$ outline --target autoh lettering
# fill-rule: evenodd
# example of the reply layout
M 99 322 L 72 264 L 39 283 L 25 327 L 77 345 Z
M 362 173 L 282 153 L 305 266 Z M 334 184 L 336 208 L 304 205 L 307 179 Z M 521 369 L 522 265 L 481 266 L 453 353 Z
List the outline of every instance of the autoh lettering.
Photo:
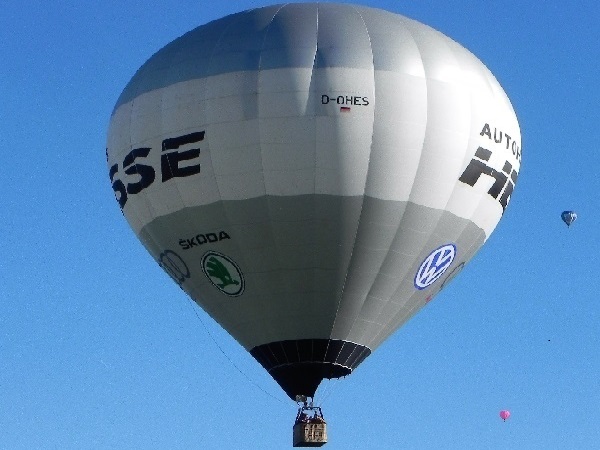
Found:
M 470 162 L 458 180 L 473 187 L 481 177 L 483 175 L 490 177 L 494 180 L 487 193 L 499 202 L 502 207 L 504 212 L 508 204 L 518 177 L 518 173 L 509 161 L 506 160 L 501 170 L 497 170 L 488 164 L 492 154 L 490 150 L 480 146 L 476 151 L 474 157 Z
M 486 137 L 492 141 L 497 144 L 502 144 L 502 146 L 505 146 L 506 150 L 511 150 L 513 155 L 520 164 L 521 161 L 521 149 L 519 143 L 513 139 L 509 134 L 503 131 L 498 128 L 494 127 L 492 132 L 492 127 L 487 123 L 485 123 L 480 133 L 480 136 Z

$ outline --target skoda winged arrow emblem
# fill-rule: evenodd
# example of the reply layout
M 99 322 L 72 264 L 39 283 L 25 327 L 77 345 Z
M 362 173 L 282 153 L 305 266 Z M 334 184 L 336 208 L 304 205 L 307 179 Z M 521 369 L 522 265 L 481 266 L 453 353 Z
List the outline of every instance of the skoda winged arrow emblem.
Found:
M 222 292 L 229 296 L 238 296 L 243 293 L 245 285 L 243 276 L 241 271 L 237 264 L 230 258 L 220 253 L 213 251 L 209 251 L 202 257 L 202 270 L 212 284 Z

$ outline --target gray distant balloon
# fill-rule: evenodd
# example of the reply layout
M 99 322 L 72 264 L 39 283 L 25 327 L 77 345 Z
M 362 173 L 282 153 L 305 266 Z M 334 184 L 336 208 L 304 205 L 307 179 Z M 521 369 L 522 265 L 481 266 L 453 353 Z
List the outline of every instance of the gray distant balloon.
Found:
M 199 26 L 166 46 L 145 62 L 122 92 L 111 117 L 106 147 L 110 178 L 117 199 L 130 226 L 156 261 L 195 301 L 259 361 L 292 399 L 299 395 L 313 396 L 322 379 L 346 376 L 447 284 L 487 240 L 502 216 L 516 184 L 521 158 L 521 135 L 512 105 L 496 79 L 476 57 L 452 40 L 429 27 L 397 14 L 361 6 L 327 3 L 287 4 L 248 10 Z

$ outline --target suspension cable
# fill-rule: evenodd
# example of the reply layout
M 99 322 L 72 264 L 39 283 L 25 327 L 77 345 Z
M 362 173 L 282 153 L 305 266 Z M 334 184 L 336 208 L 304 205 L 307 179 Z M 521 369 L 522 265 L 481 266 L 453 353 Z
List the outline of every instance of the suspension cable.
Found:
M 204 329 L 211 339 L 212 341 L 222 354 L 237 371 L 249 382 L 265 394 L 275 400 L 282 404 L 289 406 L 290 404 L 281 400 L 281 399 L 275 396 L 264 389 L 256 382 L 248 376 L 245 372 L 241 370 L 239 366 L 230 358 L 219 344 L 201 317 L 198 313 L 198 306 L 190 297 L 186 295 L 189 304 L 193 310 L 195 315 L 202 325 Z

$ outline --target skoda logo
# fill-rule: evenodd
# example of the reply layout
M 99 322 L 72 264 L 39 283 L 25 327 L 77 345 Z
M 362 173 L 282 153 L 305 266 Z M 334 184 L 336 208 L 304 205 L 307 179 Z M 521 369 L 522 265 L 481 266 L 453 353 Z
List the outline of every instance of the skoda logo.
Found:
M 446 244 L 436 249 L 422 262 L 415 276 L 414 283 L 416 289 L 421 290 L 426 288 L 432 284 L 441 277 L 443 273 L 447 270 L 452 263 L 456 255 L 456 246 L 453 244 Z
M 229 296 L 238 296 L 243 293 L 245 285 L 241 270 L 235 262 L 230 258 L 220 253 L 213 251 L 208 251 L 202 258 L 202 270 L 212 284 L 222 292 Z

